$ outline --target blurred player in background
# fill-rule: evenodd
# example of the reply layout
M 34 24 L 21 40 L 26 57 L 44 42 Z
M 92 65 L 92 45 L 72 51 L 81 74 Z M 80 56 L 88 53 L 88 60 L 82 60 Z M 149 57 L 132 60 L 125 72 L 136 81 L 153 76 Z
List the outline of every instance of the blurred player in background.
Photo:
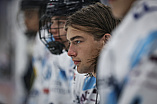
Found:
M 157 38 L 157 0 L 107 0 L 111 6 L 113 14 L 117 18 L 121 18 L 123 19 L 121 23 L 117 29 L 112 32 L 113 36 L 107 47 L 102 51 L 98 64 L 98 87 L 101 98 L 101 104 L 156 104 L 157 100 L 156 98 L 157 94 L 157 81 L 156 83 L 157 77 Z
M 35 38 L 37 33 L 39 29 L 39 19 L 42 12 L 40 7 L 44 5 L 44 0 L 19 0 L 17 1 L 18 5 L 17 22 L 16 24 L 18 24 L 17 35 L 18 39 L 16 43 L 17 43 L 16 48 L 16 65 L 15 67 L 17 71 L 16 74 L 17 74 L 16 77 L 18 81 L 17 84 L 18 93 L 19 99 L 18 97 L 19 102 L 23 102 L 27 103 L 27 99 L 29 95 L 36 76 L 36 70 L 34 67 L 32 59 L 33 55 L 33 51 L 35 43 Z

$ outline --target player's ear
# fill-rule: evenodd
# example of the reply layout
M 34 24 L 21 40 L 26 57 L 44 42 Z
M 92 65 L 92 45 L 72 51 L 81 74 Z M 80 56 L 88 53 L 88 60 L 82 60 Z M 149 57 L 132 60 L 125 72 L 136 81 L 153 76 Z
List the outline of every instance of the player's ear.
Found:
M 112 36 L 108 33 L 106 33 L 102 38 L 104 42 L 104 45 L 107 41 L 108 43 L 108 41 L 111 37 Z

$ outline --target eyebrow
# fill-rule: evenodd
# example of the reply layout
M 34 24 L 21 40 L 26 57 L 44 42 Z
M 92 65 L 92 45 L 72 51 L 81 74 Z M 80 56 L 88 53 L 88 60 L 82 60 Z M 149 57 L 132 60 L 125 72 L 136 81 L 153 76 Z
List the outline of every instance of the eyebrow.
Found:
M 56 17 L 53 19 L 50 20 L 66 20 L 66 18 L 64 17 Z
M 71 38 L 70 37 L 70 41 L 73 41 L 75 39 L 80 38 L 84 39 L 83 38 L 82 36 L 76 36 Z
M 61 18 L 57 17 L 57 18 L 50 19 L 53 21 L 54 20 L 59 20 Z

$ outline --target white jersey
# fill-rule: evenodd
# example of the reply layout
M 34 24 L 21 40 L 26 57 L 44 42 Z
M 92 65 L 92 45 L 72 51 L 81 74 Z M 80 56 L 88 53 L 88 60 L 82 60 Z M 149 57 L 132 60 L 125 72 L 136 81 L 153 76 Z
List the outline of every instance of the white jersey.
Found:
M 73 104 L 98 104 L 100 100 L 100 97 L 98 95 L 96 85 L 96 78 L 93 76 L 88 76 L 84 74 L 76 74 L 75 76 L 75 80 L 73 84 L 74 84 L 73 89 L 73 95 L 74 93 L 73 98 L 74 96 L 73 100 Z
M 157 94 L 157 0 L 137 0 L 132 6 L 132 7 L 119 26 L 113 33 L 113 37 L 112 38 L 108 45 L 104 47 L 101 53 L 100 58 L 98 62 L 97 76 L 98 84 L 98 93 L 99 91 L 101 101 L 100 104 L 157 104 L 157 98 L 156 100 Z
M 60 55 L 54 55 L 49 52 L 49 51 L 41 41 L 39 38 L 40 37 L 37 37 L 37 41 L 35 49 L 33 63 L 34 63 L 34 67 L 36 71 L 37 77 L 33 87 L 32 92 L 29 98 L 29 104 L 72 104 L 72 87 L 73 73 L 74 75 L 73 69 L 74 65 L 72 60 L 71 57 L 69 57 L 65 51 Z

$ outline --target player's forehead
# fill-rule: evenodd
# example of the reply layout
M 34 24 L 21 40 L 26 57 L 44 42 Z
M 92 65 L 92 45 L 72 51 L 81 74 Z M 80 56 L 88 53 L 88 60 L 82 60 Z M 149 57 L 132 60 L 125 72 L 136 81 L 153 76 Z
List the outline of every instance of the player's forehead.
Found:
M 79 39 L 80 39 L 83 40 L 81 39 L 86 40 L 92 38 L 94 38 L 91 34 L 81 30 L 79 30 L 70 26 L 69 25 L 67 32 L 67 38 L 69 41 L 73 41 Z
M 54 16 L 50 19 L 53 20 L 66 20 L 67 17 L 65 16 Z

